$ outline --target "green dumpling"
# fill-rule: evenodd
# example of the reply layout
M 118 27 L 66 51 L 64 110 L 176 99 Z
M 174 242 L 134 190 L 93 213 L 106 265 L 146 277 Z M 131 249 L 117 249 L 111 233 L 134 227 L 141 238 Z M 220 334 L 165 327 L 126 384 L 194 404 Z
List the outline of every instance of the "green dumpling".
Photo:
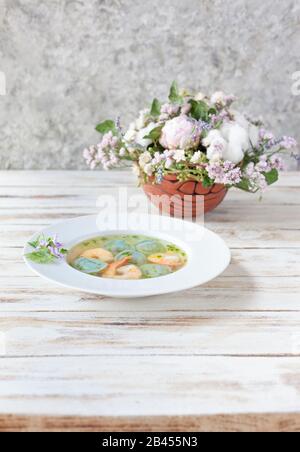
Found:
M 74 263 L 74 267 L 78 270 L 85 273 L 90 274 L 95 274 L 99 273 L 105 269 L 109 266 L 105 263 L 97 259 L 90 259 L 82 257 L 79 257 Z
M 104 246 L 105 249 L 115 254 L 131 249 L 131 247 L 127 244 L 125 240 L 120 240 L 122 239 L 118 240 L 111 240 L 107 242 Z
M 115 258 L 116 261 L 118 261 L 126 257 L 131 257 L 131 263 L 136 265 L 140 266 L 146 263 L 147 261 L 147 257 L 143 254 L 137 251 L 131 250 L 125 250 L 117 255 Z
M 161 243 L 157 241 L 151 240 L 144 240 L 146 241 L 139 242 L 136 246 L 137 251 L 148 256 L 155 253 L 162 253 L 166 251 L 166 250 L 165 246 Z
M 142 273 L 145 278 L 154 278 L 170 274 L 173 271 L 168 266 L 156 264 L 145 264 L 140 267 Z

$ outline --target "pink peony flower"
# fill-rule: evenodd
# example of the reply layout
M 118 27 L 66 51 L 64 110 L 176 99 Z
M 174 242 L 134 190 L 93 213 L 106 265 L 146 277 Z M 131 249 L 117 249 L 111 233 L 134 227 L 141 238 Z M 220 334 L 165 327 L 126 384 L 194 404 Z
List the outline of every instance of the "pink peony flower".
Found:
M 191 119 L 184 115 L 180 115 L 182 116 L 176 117 L 166 122 L 166 123 L 162 130 L 162 134 L 160 139 L 160 143 L 164 148 L 169 149 L 186 149 L 193 148 L 197 147 L 200 141 L 201 130 L 197 123 Z

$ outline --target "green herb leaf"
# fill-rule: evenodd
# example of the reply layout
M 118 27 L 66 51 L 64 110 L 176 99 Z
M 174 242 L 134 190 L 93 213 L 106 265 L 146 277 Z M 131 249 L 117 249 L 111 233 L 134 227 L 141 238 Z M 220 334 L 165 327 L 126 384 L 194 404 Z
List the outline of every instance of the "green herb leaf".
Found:
M 191 115 L 194 119 L 199 120 L 208 121 L 209 112 L 209 108 L 205 102 L 201 101 L 196 101 L 192 99 L 188 102 L 191 104 Z
M 36 263 L 43 264 L 47 264 L 51 263 L 55 261 L 55 257 L 52 255 L 50 253 L 47 249 L 43 249 L 25 255 L 30 260 Z
M 171 103 L 183 103 L 183 99 L 182 96 L 180 96 L 177 82 L 175 81 L 174 81 L 171 86 L 170 90 L 169 99 Z
M 161 104 L 158 99 L 155 98 L 152 103 L 151 109 L 151 113 L 150 111 L 151 116 L 156 117 L 160 115 L 161 109 Z
M 272 169 L 270 172 L 266 173 L 264 173 L 265 178 L 268 185 L 271 185 L 277 182 L 279 177 L 279 174 L 277 169 Z
M 28 242 L 28 243 L 32 248 L 36 248 L 38 247 L 40 238 L 39 237 L 36 241 L 32 242 Z
M 160 125 L 152 130 L 149 134 L 144 137 L 144 139 L 150 139 L 154 141 L 155 142 L 160 138 L 163 126 L 164 125 Z
M 96 129 L 99 133 L 104 134 L 109 132 L 111 131 L 115 136 L 117 133 L 117 131 L 116 126 L 114 121 L 110 120 L 107 120 L 97 125 Z

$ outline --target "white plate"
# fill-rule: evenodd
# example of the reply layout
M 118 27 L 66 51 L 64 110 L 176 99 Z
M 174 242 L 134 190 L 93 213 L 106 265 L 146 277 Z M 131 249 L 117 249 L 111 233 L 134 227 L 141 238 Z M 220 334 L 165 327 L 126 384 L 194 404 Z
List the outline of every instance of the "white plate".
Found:
M 75 245 L 87 239 L 103 235 L 126 234 L 135 234 L 155 237 L 172 243 L 184 249 L 188 256 L 188 261 L 186 266 L 175 273 L 157 278 L 138 280 L 117 280 L 94 277 L 80 272 L 71 267 L 64 259 L 48 265 L 37 264 L 27 259 L 26 254 L 33 251 L 29 244 L 24 247 L 24 259 L 27 265 L 37 274 L 48 280 L 52 281 L 68 288 L 111 297 L 126 298 L 144 297 L 181 291 L 203 284 L 217 277 L 228 267 L 231 257 L 230 251 L 226 244 L 219 236 L 200 225 L 176 219 L 156 216 L 152 215 L 146 218 L 142 216 L 134 222 L 136 226 L 125 229 L 120 226 L 113 225 L 102 227 L 98 216 L 79 217 L 51 226 L 36 234 L 29 241 L 36 239 L 42 233 L 47 237 L 57 234 L 59 240 L 69 250 Z M 162 217 L 167 221 L 162 222 Z

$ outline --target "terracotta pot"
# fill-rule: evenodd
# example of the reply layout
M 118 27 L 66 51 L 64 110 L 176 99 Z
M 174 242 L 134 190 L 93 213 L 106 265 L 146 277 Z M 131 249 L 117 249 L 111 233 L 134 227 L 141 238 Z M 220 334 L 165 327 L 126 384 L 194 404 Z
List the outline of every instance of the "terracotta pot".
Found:
M 202 183 L 191 180 L 183 182 L 179 182 L 176 175 L 170 175 L 164 177 L 162 184 L 153 184 L 154 178 L 147 183 L 143 185 L 144 191 L 153 204 L 154 204 L 163 212 L 175 217 L 181 217 L 196 218 L 200 216 L 204 213 L 210 212 L 218 206 L 226 196 L 228 189 L 223 185 L 219 184 L 215 184 L 211 187 L 207 188 L 203 187 Z M 165 194 L 164 198 L 159 199 L 157 198 Z

